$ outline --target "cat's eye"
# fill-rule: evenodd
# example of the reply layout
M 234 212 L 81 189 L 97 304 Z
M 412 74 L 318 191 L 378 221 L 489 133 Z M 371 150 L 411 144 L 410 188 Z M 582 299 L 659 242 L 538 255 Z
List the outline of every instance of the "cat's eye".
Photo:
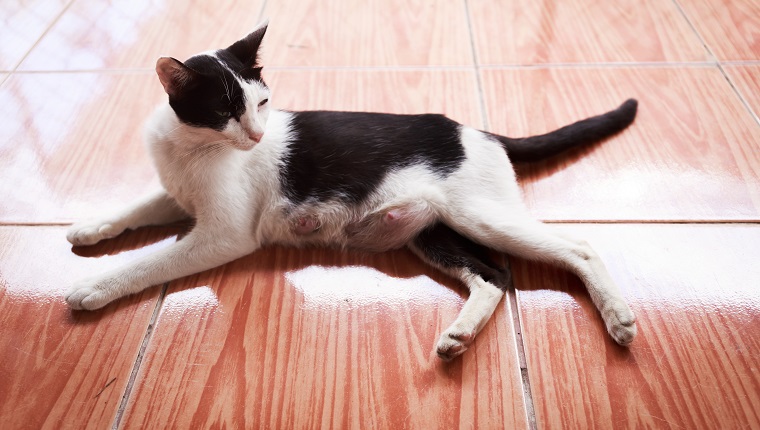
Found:
M 215 113 L 219 116 L 223 117 L 228 118 L 233 115 L 232 114 L 232 113 L 228 111 L 215 111 Z
M 260 107 L 264 106 L 267 102 L 268 104 L 268 99 L 265 99 L 261 101 L 258 105 Z

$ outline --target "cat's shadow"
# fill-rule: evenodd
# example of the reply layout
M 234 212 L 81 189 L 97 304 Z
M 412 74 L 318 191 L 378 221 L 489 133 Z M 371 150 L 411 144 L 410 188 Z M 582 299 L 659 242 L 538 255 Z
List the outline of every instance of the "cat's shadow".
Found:
M 576 148 L 538 162 L 524 163 L 512 163 L 520 183 L 525 184 L 536 182 L 548 177 L 561 170 L 576 163 L 580 160 L 588 156 L 596 151 L 605 144 L 608 140 L 612 140 L 614 136 L 594 143 L 587 146 Z

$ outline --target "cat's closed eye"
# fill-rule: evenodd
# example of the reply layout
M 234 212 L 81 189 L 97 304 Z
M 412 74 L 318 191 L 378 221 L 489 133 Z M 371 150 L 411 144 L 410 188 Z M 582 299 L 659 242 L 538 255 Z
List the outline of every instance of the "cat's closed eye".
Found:
M 268 99 L 263 99 L 258 105 L 259 107 L 263 107 L 267 102 L 268 104 Z
M 227 118 L 231 116 L 232 114 L 231 112 L 227 111 L 215 111 L 215 113 L 219 116 Z

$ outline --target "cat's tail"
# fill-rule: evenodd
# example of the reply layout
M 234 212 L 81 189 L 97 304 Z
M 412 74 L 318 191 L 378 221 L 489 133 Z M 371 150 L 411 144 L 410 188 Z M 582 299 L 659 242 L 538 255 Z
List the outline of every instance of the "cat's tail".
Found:
M 501 142 L 512 162 L 534 162 L 549 158 L 570 149 L 587 145 L 596 142 L 620 132 L 631 124 L 636 116 L 638 102 L 634 99 L 628 99 L 618 108 L 604 114 L 585 119 L 563 127 L 557 130 L 541 135 L 523 138 L 512 138 L 491 134 Z

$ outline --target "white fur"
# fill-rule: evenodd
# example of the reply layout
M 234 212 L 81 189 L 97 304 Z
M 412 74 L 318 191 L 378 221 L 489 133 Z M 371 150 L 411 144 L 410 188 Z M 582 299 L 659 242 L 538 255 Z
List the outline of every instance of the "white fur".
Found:
M 445 223 L 475 241 L 516 256 L 558 264 L 578 274 L 585 283 L 614 340 L 627 345 L 637 333 L 633 315 L 596 253 L 584 242 L 566 238 L 530 217 L 522 201 L 514 172 L 501 145 L 473 128 L 463 127 L 460 136 L 467 156 L 462 166 L 444 180 L 423 164 L 392 171 L 373 194 L 357 207 L 350 207 L 337 200 L 292 205 L 280 192 L 279 167 L 290 137 L 290 114 L 256 106 L 270 94 L 262 85 L 240 82 L 249 100 L 246 119 L 219 132 L 183 125 L 168 105 L 159 107 L 147 124 L 145 136 L 164 188 L 114 215 L 72 226 L 67 237 L 74 245 L 88 245 L 143 225 L 167 223 L 188 215 L 196 217 L 196 226 L 185 238 L 166 248 L 109 273 L 75 283 L 65 298 L 74 309 L 96 309 L 121 296 L 222 264 L 252 252 L 267 243 L 303 244 L 313 243 L 384 250 L 403 245 L 437 219 Z M 458 318 L 442 335 L 438 345 L 438 354 L 447 360 L 461 354 L 490 317 L 504 293 L 468 270 L 452 272 L 470 288 L 471 295 Z M 293 220 L 302 215 L 318 215 L 322 228 L 307 236 L 294 233 Z M 383 216 L 391 210 L 399 210 L 406 216 L 400 229 L 383 230 Z M 258 143 L 250 137 L 267 129 Z

